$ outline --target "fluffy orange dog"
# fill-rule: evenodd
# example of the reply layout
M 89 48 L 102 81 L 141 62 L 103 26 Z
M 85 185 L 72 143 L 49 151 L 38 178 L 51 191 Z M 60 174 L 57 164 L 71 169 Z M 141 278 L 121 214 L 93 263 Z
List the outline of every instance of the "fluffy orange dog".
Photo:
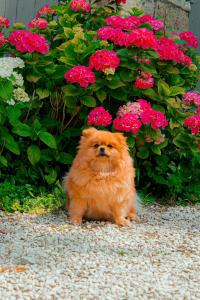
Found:
M 126 142 L 126 138 L 120 133 L 113 133 L 105 131 L 99 131 L 94 128 L 90 128 L 83 131 L 78 152 L 70 170 L 64 180 L 64 186 L 67 193 L 69 214 L 71 223 L 75 225 L 81 225 L 83 217 L 95 220 L 109 220 L 119 225 L 124 226 L 130 225 L 130 220 L 135 219 L 136 215 L 136 194 L 134 182 L 135 172 L 132 160 L 128 152 L 128 148 Z

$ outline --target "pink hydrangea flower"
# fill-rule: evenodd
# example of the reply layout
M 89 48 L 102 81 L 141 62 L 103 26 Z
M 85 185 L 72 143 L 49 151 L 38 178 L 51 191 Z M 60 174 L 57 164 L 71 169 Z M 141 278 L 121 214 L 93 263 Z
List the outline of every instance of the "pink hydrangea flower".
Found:
M 73 68 L 66 72 L 64 76 L 67 81 L 71 83 L 76 83 L 80 84 L 81 87 L 87 88 L 90 83 L 93 84 L 96 80 L 94 72 L 88 67 L 82 66 L 83 65 L 79 65 L 74 67 Z
M 200 94 L 197 92 L 188 92 L 184 94 L 183 97 L 183 102 L 187 104 L 190 104 L 192 101 L 195 105 L 200 106 Z
M 152 20 L 148 22 L 152 27 L 155 31 L 157 31 L 162 28 L 164 28 L 165 25 L 163 21 L 159 20 L 155 20 L 157 19 L 153 20 Z
M 8 42 L 4 35 L 0 32 L 0 47 L 1 47 L 7 43 Z
M 45 19 L 41 18 L 35 18 L 37 19 L 33 19 L 30 23 L 29 21 L 28 27 L 31 28 L 46 29 L 48 27 L 48 23 Z
M 139 89 L 143 89 L 150 88 L 154 86 L 154 80 L 150 72 L 141 72 L 140 76 L 135 78 L 134 86 Z
M 188 46 L 193 46 L 191 47 L 197 48 L 199 43 L 197 38 L 196 38 L 192 32 L 183 32 L 179 34 L 179 37 L 186 42 Z
M 89 60 L 89 64 L 91 68 L 94 68 L 99 71 L 105 71 L 109 69 L 114 69 L 114 70 L 119 66 L 120 62 L 120 60 L 117 55 L 115 51 L 103 50 L 98 50 L 93 54 L 92 54 Z
M 157 41 L 157 39 L 154 33 L 151 31 L 145 28 L 139 28 L 135 30 L 128 34 L 127 33 L 126 42 L 126 47 L 135 46 L 145 49 L 149 48 L 156 49 Z
M 118 28 L 129 31 L 130 30 L 132 30 L 138 27 L 140 24 L 139 18 L 134 16 L 130 16 L 125 18 L 123 18 L 119 16 L 113 16 L 106 18 L 106 24 L 114 28 Z
M 0 27 L 6 28 L 10 26 L 10 20 L 3 16 L 0 16 Z
M 97 126 L 101 126 L 105 127 L 112 123 L 112 117 L 108 111 L 103 107 L 96 107 L 90 112 L 88 116 L 88 120 L 87 124 L 90 126 L 92 125 Z
M 45 16 L 45 17 L 49 15 L 53 15 L 57 12 L 56 11 L 52 9 L 49 5 L 47 5 L 43 6 L 38 12 L 37 11 L 36 18 L 39 18 L 41 16 Z
M 133 114 L 129 113 L 125 113 L 120 119 L 119 117 L 115 118 L 113 122 L 114 128 L 116 130 L 122 131 L 125 132 L 130 132 L 134 134 L 137 134 L 142 125 L 141 121 Z
M 28 53 L 38 52 L 42 54 L 44 54 L 48 53 L 49 49 L 49 46 L 46 41 L 44 37 L 38 34 L 33 33 L 27 30 L 14 30 L 10 35 L 8 39 L 9 42 L 14 46 L 15 46 L 18 51 L 23 53 L 30 52 Z
M 140 105 L 142 111 L 145 111 L 150 109 L 151 108 L 151 104 L 147 101 L 144 99 L 138 99 L 137 101 Z
M 123 29 L 118 28 L 114 28 L 107 26 L 103 26 L 105 27 L 100 28 L 97 32 L 98 39 L 99 38 L 103 40 L 108 40 L 112 42 L 116 45 L 123 46 L 126 44 L 126 33 L 121 30 Z
M 73 0 L 70 5 L 70 9 L 76 12 L 80 10 L 84 12 L 90 12 L 90 4 L 84 0 Z
M 192 134 L 197 135 L 199 133 L 200 129 L 200 115 L 193 115 L 195 116 L 191 116 L 185 119 L 184 121 L 184 125 L 191 129 Z

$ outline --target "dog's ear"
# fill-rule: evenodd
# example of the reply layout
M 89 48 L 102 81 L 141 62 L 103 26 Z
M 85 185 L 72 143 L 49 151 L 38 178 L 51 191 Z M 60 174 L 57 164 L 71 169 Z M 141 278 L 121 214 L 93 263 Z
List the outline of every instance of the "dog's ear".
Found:
M 124 136 L 123 133 L 119 133 L 121 132 L 117 133 L 114 133 L 115 137 L 117 138 L 119 142 L 124 143 L 126 143 L 127 137 Z
M 82 134 L 84 137 L 88 137 L 97 132 L 97 128 L 96 130 L 94 127 L 93 127 L 83 130 Z

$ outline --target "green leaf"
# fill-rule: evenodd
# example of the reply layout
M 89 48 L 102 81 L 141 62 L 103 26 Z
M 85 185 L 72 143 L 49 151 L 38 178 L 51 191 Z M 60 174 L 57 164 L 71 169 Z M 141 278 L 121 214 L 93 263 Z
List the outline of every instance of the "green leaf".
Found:
M 15 125 L 19 118 L 21 114 L 21 112 L 18 108 L 14 106 L 15 107 L 11 106 L 8 106 L 7 109 L 7 114 L 9 121 L 11 125 Z
M 38 74 L 31 73 L 26 75 L 26 80 L 29 82 L 35 83 L 40 80 L 42 76 Z
M 177 147 L 182 148 L 190 148 L 191 143 L 191 139 L 189 135 L 185 133 L 181 132 L 180 133 L 179 132 L 173 140 L 173 142 Z
M 14 129 L 13 127 L 13 132 L 18 135 L 24 137 L 32 137 L 33 133 L 33 131 L 31 127 L 26 124 L 20 123 L 22 122 L 17 122 L 15 125 Z
M 90 96 L 83 96 L 81 99 L 81 103 L 88 107 L 95 107 L 96 105 L 96 99 L 94 97 Z
M 56 181 L 57 175 L 57 171 L 55 169 L 51 169 L 49 175 L 44 176 L 44 177 L 48 184 L 52 184 Z
M 185 93 L 185 89 L 177 86 L 173 86 L 171 87 L 170 88 L 170 96 L 175 96 L 180 94 L 184 94 Z
M 28 147 L 27 152 L 28 158 L 32 165 L 34 165 L 39 162 L 41 157 L 41 153 L 39 147 L 35 145 L 30 145 L 32 146 Z
M 147 148 L 142 147 L 138 149 L 140 150 L 137 152 L 137 156 L 140 158 L 145 159 L 147 159 L 149 155 L 149 150 L 145 149 Z
M 50 94 L 49 90 L 48 89 L 44 89 L 38 88 L 36 89 L 36 93 L 39 97 L 39 99 L 43 99 L 48 97 Z
M 66 85 L 62 87 L 62 91 L 65 95 L 66 96 L 76 96 L 80 94 L 80 92 L 79 88 L 73 85 L 67 84 L 69 85 Z
M 5 132 L 2 137 L 5 148 L 17 155 L 21 154 L 20 153 L 19 147 L 17 143 L 11 135 Z
M 169 96 L 170 92 L 170 90 L 169 86 L 165 81 L 161 80 L 159 80 L 158 83 L 158 92 L 160 96 L 164 97 Z
M 133 74 L 134 73 L 130 70 L 125 69 L 123 68 L 120 72 L 120 77 L 123 81 L 128 82 L 132 82 L 134 77 Z
M 42 127 L 42 126 L 38 119 L 35 119 L 33 123 L 33 126 L 36 131 L 39 131 Z
M 135 138 L 131 137 L 128 137 L 127 142 L 129 148 L 134 148 L 135 146 Z
M 115 99 L 125 101 L 127 100 L 127 95 L 125 90 L 124 92 L 124 88 L 118 88 L 120 89 L 113 90 L 110 92 L 110 96 Z
M 96 95 L 99 101 L 102 102 L 106 99 L 107 95 L 105 91 L 103 90 L 98 90 L 96 93 Z
M 143 94 L 153 100 L 155 100 L 159 101 L 160 99 L 159 95 L 151 88 L 150 89 L 146 89 L 142 91 Z
M 41 141 L 45 143 L 48 146 L 53 149 L 57 149 L 56 141 L 53 135 L 49 133 L 44 131 L 40 131 L 38 134 L 39 137 Z
M 161 155 L 161 151 L 159 147 L 159 145 L 152 145 L 151 148 L 152 152 L 158 155 Z
M 69 164 L 71 164 L 73 160 L 73 156 L 71 154 L 63 152 L 60 152 L 59 154 L 59 158 L 58 156 L 57 161 L 63 164 L 71 165 Z
M 8 165 L 8 164 L 7 160 L 4 156 L 0 155 L 0 162 L 3 166 L 7 167 Z
M 180 108 L 182 103 L 180 99 L 176 98 L 169 98 L 168 97 L 167 102 L 171 107 L 176 108 Z
M 63 100 L 66 106 L 69 107 L 73 107 L 71 108 L 76 107 L 76 103 L 77 101 L 75 100 L 78 100 L 74 97 L 71 96 L 67 97 L 69 96 L 64 96 Z
M 112 89 L 116 89 L 120 87 L 125 86 L 125 85 L 122 81 L 114 79 L 110 81 L 106 81 L 108 82 L 106 83 L 109 88 Z
M 0 98 L 4 99 L 5 100 L 10 100 L 12 98 L 13 90 L 13 86 L 11 81 L 7 79 L 1 79 L 0 82 Z

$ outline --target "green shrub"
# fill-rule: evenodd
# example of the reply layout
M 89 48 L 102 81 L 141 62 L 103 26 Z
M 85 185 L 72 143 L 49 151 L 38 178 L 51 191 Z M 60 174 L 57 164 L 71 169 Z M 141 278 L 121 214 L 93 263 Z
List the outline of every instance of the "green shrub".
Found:
M 64 196 L 59 187 L 57 187 L 51 195 L 46 192 L 40 192 L 35 188 L 31 185 L 27 184 L 23 186 L 16 186 L 7 182 L 3 182 L 5 183 L 0 184 L 0 209 L 10 212 L 18 211 L 22 212 L 39 213 L 43 213 L 50 212 L 54 210 L 64 206 L 65 201 L 64 200 Z
M 137 170 L 136 182 L 138 187 L 148 194 L 153 193 L 158 198 L 162 197 L 179 201 L 199 201 L 199 184 L 197 178 L 199 170 L 199 149 L 200 139 L 198 134 L 194 135 L 184 125 L 184 120 L 190 116 L 196 114 L 196 105 L 186 104 L 183 100 L 183 94 L 195 87 L 199 76 L 198 70 L 199 64 L 195 51 L 184 40 L 173 34 L 167 25 L 159 30 L 152 27 L 151 22 L 145 21 L 137 27 L 147 29 L 150 40 L 159 39 L 163 37 L 170 37 L 170 42 L 180 47 L 178 51 L 175 47 L 178 54 L 175 60 L 159 59 L 159 55 L 153 44 L 147 47 L 148 40 L 143 41 L 143 45 L 121 46 L 108 40 L 102 40 L 97 37 L 97 30 L 106 25 L 106 17 L 119 14 L 119 6 L 115 7 L 107 6 L 101 7 L 93 3 L 90 13 L 80 11 L 76 12 L 70 9 L 70 0 L 53 7 L 55 15 L 40 16 L 48 21 L 48 27 L 44 29 L 30 29 L 35 33 L 43 35 L 50 46 L 50 50 L 40 48 L 31 53 L 16 50 L 15 46 L 11 45 L 11 41 L 0 48 L 0 56 L 12 54 L 24 60 L 25 68 L 21 70 L 17 69 L 24 77 L 26 91 L 30 97 L 30 101 L 24 102 L 16 98 L 14 106 L 10 105 L 10 100 L 13 94 L 13 86 L 8 82 L 10 78 L 4 79 L 0 78 L 0 84 L 4 86 L 5 93 L 0 95 L 0 181 L 7 180 L 14 184 L 53 185 L 67 170 L 75 155 L 77 145 L 82 129 L 86 127 L 88 114 L 92 108 L 102 106 L 111 113 L 113 119 L 120 107 L 129 101 L 134 102 L 141 98 L 147 100 L 155 111 L 159 111 L 165 115 L 169 124 L 162 129 L 143 124 L 137 134 L 127 133 L 130 151 L 134 159 Z M 64 78 L 65 73 L 78 65 L 88 66 L 92 54 L 99 50 L 114 50 L 120 60 L 120 65 L 115 69 L 111 68 L 101 71 L 93 70 L 96 78 L 94 83 L 85 88 L 75 83 L 66 82 Z M 153 81 L 153 86 L 148 88 L 139 88 L 135 86 L 136 78 L 140 77 L 148 73 Z M 137 9 L 132 9 L 129 14 L 137 20 L 143 13 Z M 10 32 L 23 28 L 22 24 L 15 24 L 9 28 Z M 112 125 L 107 129 L 114 130 Z M 47 54 L 38 53 L 42 51 Z

